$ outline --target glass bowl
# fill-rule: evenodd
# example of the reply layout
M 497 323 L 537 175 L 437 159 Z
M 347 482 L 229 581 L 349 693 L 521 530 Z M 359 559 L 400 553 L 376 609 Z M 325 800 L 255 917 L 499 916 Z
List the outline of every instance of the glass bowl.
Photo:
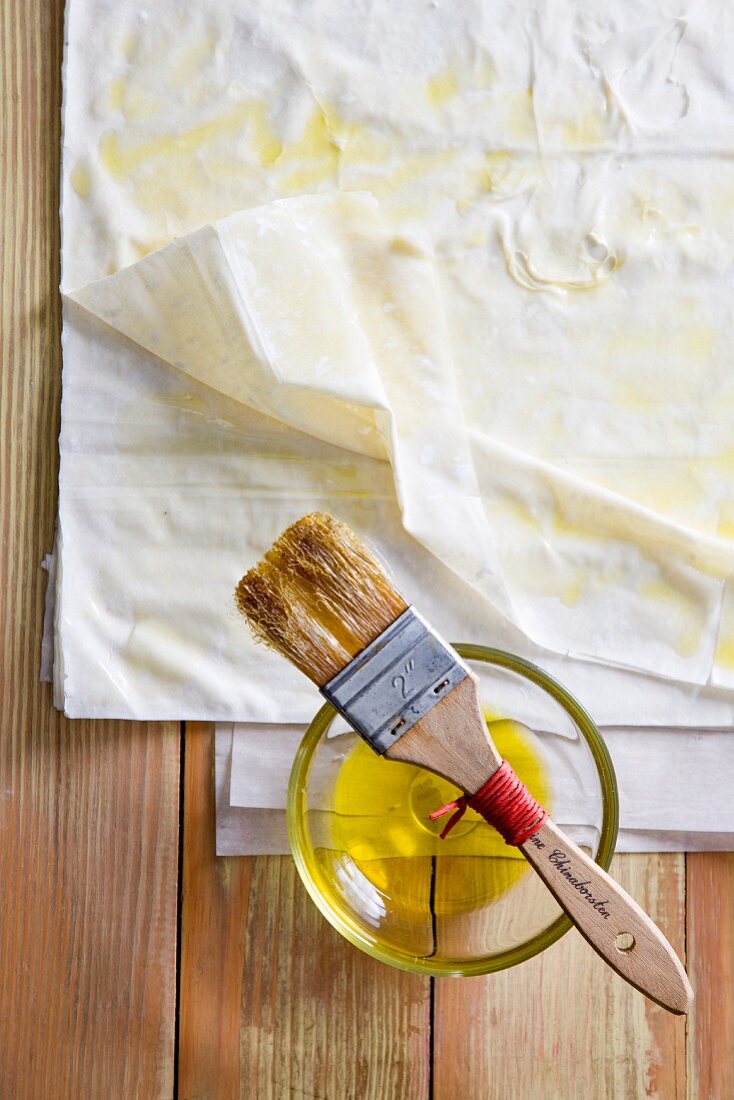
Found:
M 290 844 L 300 876 L 318 909 L 345 938 L 372 956 L 396 967 L 426 975 L 477 975 L 497 971 L 524 961 L 557 941 L 572 925 L 518 849 L 509 847 L 473 810 L 468 812 L 444 841 L 438 838 L 447 818 L 431 822 L 428 815 L 460 794 L 451 784 L 427 771 L 377 756 L 327 703 L 318 713 L 305 733 L 291 771 L 286 814 Z M 493 741 L 555 821 L 605 869 L 610 865 L 618 829 L 618 798 L 612 762 L 598 730 L 584 709 L 559 683 L 532 664 L 509 653 L 476 645 L 458 644 L 454 647 L 479 676 L 481 700 Z

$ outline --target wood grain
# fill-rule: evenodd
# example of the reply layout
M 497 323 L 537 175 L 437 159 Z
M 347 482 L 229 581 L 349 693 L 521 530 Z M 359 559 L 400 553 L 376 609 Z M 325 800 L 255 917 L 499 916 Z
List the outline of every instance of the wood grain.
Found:
M 682 1100 L 685 1095 L 685 1022 L 646 1000 L 606 967 L 574 930 L 546 952 L 517 968 L 484 978 L 437 981 L 434 1041 L 434 1100 L 451 1100 L 471 1086 L 471 1095 L 487 1100 L 531 1097 L 535 1100 L 611 1100 L 642 1097 L 658 1100 Z M 684 945 L 684 857 L 674 856 L 630 856 L 614 859 L 611 872 L 641 903 L 667 934 L 676 950 L 682 953 Z
M 207 726 L 189 725 L 186 732 L 179 1092 L 181 1100 L 240 1100 L 303 1097 L 342 1100 L 384 1100 L 394 1098 L 428 1099 L 430 1012 L 429 981 L 382 966 L 345 942 L 321 917 L 301 885 L 290 857 L 218 858 L 214 855 L 213 734 Z
M 734 853 L 698 853 L 687 856 L 687 945 L 689 969 L 696 996 L 695 1008 L 689 1031 L 689 1058 L 688 1097 L 692 1100 L 728 1100 L 734 1096 L 734 938 Z
M 253 859 L 215 857 L 214 751 L 212 727 L 203 724 L 188 723 L 185 736 L 183 869 L 181 928 L 179 1055 L 179 1097 L 188 1100 L 234 1100 L 240 1096 L 240 1021 L 244 968 L 244 921 L 251 896 Z
M 456 957 L 480 957 L 509 950 L 523 939 L 538 934 L 561 916 L 562 912 L 551 893 L 522 857 L 505 859 L 465 856 L 444 856 L 436 862 L 435 884 L 437 949 L 446 955 Z M 466 903 L 489 896 L 493 898 L 491 905 L 486 907 Z
M 634 898 L 548 819 L 534 835 L 520 847 L 526 856 L 583 936 L 608 965 L 643 993 L 672 1012 L 685 1015 L 691 1007 L 692 989 L 682 963 L 666 937 Z M 578 891 L 577 884 L 583 884 L 583 892 Z
M 445 778 L 470 794 L 476 793 L 501 766 L 502 760 L 489 735 L 481 708 L 478 679 L 472 674 L 455 686 L 418 722 L 400 737 L 385 753 L 388 758 L 424 767 Z
M 51 546 L 55 508 L 59 389 L 58 198 L 62 0 L 0 0 L 0 519 L 0 874 L 3 885 L 0 939 L 0 1097 L 15 1100 L 147 1100 L 174 1095 L 173 1073 L 178 769 L 178 727 L 65 721 L 51 708 L 49 688 L 38 683 L 44 577 L 37 565 Z M 213 856 L 210 732 L 199 726 L 188 732 L 179 1096 L 192 1100 L 235 1097 L 322 1097 L 335 1100 L 429 1097 L 429 983 L 379 967 L 339 940 L 313 909 L 287 860 L 220 860 Z M 730 908 L 734 889 L 734 855 L 688 856 L 688 953 L 697 998 L 690 1018 L 687 1081 L 683 1024 L 647 1002 L 604 968 L 575 933 L 524 967 L 492 978 L 435 982 L 433 1098 L 525 1096 L 540 1100 L 601 1100 L 643 1096 L 663 1100 L 727 1100 L 734 1095 L 732 1056 L 734 949 Z M 619 857 L 612 868 L 682 951 L 682 857 Z
M 0 7 L 0 312 L 1 387 L 0 501 L 3 529 L 0 550 L 0 838 L 0 879 L 3 889 L 0 935 L 0 1096 L 9 1100 L 170 1098 L 173 1090 L 179 727 L 66 721 L 52 709 L 50 686 L 38 684 L 45 581 L 39 562 L 52 547 L 56 500 L 58 409 L 60 391 L 58 225 L 62 0 L 2 0 Z

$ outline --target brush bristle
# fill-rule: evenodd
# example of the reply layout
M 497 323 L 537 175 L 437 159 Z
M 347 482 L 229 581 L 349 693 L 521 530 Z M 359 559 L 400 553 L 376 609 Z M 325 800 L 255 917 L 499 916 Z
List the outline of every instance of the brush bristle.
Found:
M 315 513 L 303 518 L 287 529 L 273 545 L 262 560 L 241 579 L 235 592 L 235 604 L 247 620 L 256 638 L 282 654 L 319 686 L 323 686 L 406 610 L 407 605 L 391 583 L 385 570 L 368 548 L 348 526 L 325 514 Z

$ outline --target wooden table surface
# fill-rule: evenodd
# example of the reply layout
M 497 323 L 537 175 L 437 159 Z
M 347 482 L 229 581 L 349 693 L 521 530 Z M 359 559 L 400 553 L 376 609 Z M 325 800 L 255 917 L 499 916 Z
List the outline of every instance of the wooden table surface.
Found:
M 39 564 L 53 543 L 60 391 L 58 215 L 63 0 L 0 0 L 0 338 L 2 345 L 0 499 L 3 527 L 0 572 L 1 725 L 0 732 L 0 1096 L 4 1100 L 101 1100 L 318 1098 L 322 1100 L 474 1100 L 733 1099 L 734 854 L 618 856 L 612 869 L 657 920 L 686 959 L 698 999 L 688 1023 L 651 1005 L 604 968 L 575 932 L 532 962 L 496 977 L 434 981 L 391 971 L 341 941 L 309 902 L 289 858 L 214 858 L 213 735 L 211 726 L 64 720 L 52 707 L 50 687 L 38 683 L 45 577 Z

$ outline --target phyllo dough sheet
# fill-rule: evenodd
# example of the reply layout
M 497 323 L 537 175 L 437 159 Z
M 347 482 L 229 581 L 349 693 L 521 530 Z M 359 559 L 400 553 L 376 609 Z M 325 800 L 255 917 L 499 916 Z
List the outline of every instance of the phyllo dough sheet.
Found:
M 403 4 L 160 2 L 150 9 L 102 0 L 70 0 L 65 75 L 63 222 L 64 354 L 55 674 L 57 701 L 72 715 L 302 722 L 313 712 L 314 692 L 276 658 L 252 645 L 230 602 L 235 580 L 286 524 L 312 508 L 331 510 L 373 540 L 395 566 L 397 582 L 446 634 L 521 651 L 564 680 L 607 725 L 729 725 L 732 721 L 734 614 L 727 585 L 734 565 L 734 391 L 730 366 L 734 123 L 725 61 L 733 35 L 729 10 L 702 2 L 689 11 L 623 4 Z

